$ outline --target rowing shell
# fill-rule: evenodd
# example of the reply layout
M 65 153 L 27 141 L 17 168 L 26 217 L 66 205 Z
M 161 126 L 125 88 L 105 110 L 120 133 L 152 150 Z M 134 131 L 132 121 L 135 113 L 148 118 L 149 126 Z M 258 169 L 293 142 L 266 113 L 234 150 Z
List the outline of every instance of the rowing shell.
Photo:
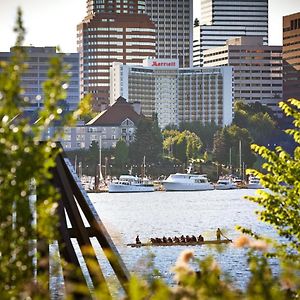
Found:
M 201 242 L 179 242 L 169 243 L 171 242 L 165 243 L 147 243 L 135 244 L 137 243 L 131 244 L 127 244 L 127 246 L 136 248 L 148 246 L 189 246 L 206 245 L 225 244 L 231 243 L 233 241 L 229 239 L 225 240 L 209 240 Z

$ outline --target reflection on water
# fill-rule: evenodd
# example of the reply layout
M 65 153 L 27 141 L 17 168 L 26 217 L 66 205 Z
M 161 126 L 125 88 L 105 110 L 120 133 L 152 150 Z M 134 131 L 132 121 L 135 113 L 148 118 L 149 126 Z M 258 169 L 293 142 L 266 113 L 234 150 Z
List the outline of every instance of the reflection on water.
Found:
M 137 234 L 139 234 L 141 241 L 146 241 L 151 237 L 190 235 L 198 236 L 201 232 L 205 239 L 215 239 L 215 232 L 218 227 L 232 240 L 240 235 L 235 229 L 236 224 L 249 228 L 261 234 L 275 236 L 271 228 L 257 220 L 255 212 L 258 208 L 255 204 L 244 199 L 243 196 L 255 194 L 255 190 L 235 190 L 215 191 L 185 192 L 166 192 L 144 193 L 116 194 L 103 193 L 89 195 L 99 215 L 113 239 L 128 269 L 140 273 L 145 271 L 144 265 L 150 253 L 154 255 L 154 264 L 166 281 L 172 283 L 172 275 L 170 271 L 180 252 L 186 248 L 181 246 L 163 247 L 137 248 L 126 247 L 125 244 L 134 242 Z M 248 273 L 246 261 L 245 250 L 237 249 L 227 245 L 223 247 L 224 252 L 219 252 L 213 247 L 204 246 L 188 247 L 194 250 L 197 258 L 202 258 L 208 255 L 213 255 L 223 268 L 237 279 L 238 285 L 242 288 Z M 112 272 L 102 254 L 101 263 L 105 273 L 111 274 Z

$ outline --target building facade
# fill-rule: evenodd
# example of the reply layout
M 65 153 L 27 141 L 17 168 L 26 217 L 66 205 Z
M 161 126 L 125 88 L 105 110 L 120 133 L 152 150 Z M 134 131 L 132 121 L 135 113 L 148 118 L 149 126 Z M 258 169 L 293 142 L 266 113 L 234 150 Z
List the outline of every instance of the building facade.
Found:
M 113 62 L 132 63 L 141 63 L 145 57 L 155 56 L 155 47 L 156 35 L 155 26 L 148 16 L 144 14 L 144 1 L 130 0 L 98 1 L 87 0 L 87 16 L 77 27 L 77 41 L 78 51 L 80 55 L 80 78 L 81 96 L 90 93 L 93 95 L 93 111 L 100 111 L 103 103 L 109 103 L 109 90 L 110 84 L 109 69 Z
M 101 138 L 101 148 L 105 149 L 114 148 L 117 142 L 122 138 L 128 144 L 134 140 L 134 135 L 138 122 L 144 117 L 141 113 L 141 108 L 140 103 L 136 102 L 131 104 L 127 102 L 124 98 L 119 97 L 115 103 L 100 113 L 86 124 L 82 121 L 77 122 L 76 126 L 60 128 L 63 134 L 60 140 L 65 150 L 84 149 L 82 148 L 88 149 L 91 145 L 93 141 L 99 143 Z M 46 139 L 52 137 L 59 127 L 49 127 L 45 133 L 44 138 Z
M 21 79 L 21 86 L 24 90 L 24 96 L 27 100 L 28 104 L 24 109 L 33 111 L 43 106 L 44 97 L 42 84 L 48 79 L 48 70 L 50 66 L 50 59 L 55 56 L 62 55 L 63 63 L 68 65 L 69 69 L 64 71 L 70 75 L 70 80 L 67 88 L 66 109 L 73 110 L 77 108 L 80 99 L 79 86 L 79 57 L 78 53 L 72 53 L 58 54 L 55 47 L 37 47 L 29 46 L 27 47 L 23 47 L 26 53 L 25 62 L 27 65 L 27 69 Z M 10 52 L 0 52 L 0 61 L 9 61 L 13 54 L 13 47 Z
M 192 66 L 192 55 L 193 25 L 193 0 L 145 0 L 145 13 L 150 16 L 151 20 L 155 23 L 157 32 L 156 51 L 156 58 L 164 58 L 179 59 L 179 67 L 188 67 Z
M 286 100 L 292 98 L 300 99 L 300 12 L 294 14 L 283 17 L 283 99 Z
M 203 51 L 215 47 L 223 46 L 228 39 L 243 36 L 261 36 L 265 45 L 268 45 L 268 0 L 245 0 L 241 1 L 237 0 L 201 0 L 201 12 L 200 25 L 199 29 L 195 28 L 194 41 L 194 52 L 200 51 L 200 60 L 196 57 L 194 61 L 194 66 L 202 66 L 202 57 Z M 196 34 L 201 35 L 196 37 Z
M 125 97 L 129 102 L 140 101 L 143 113 L 146 117 L 150 117 L 155 113 L 157 114 L 159 126 L 162 128 L 172 124 L 177 126 L 183 122 L 199 121 L 203 123 L 215 122 L 218 125 L 222 126 L 229 125 L 232 121 L 232 101 L 233 97 L 232 82 L 232 67 L 198 68 L 179 68 L 179 62 L 175 59 L 145 59 L 142 65 L 126 65 L 118 63 L 114 63 L 111 69 L 111 104 L 120 96 Z
M 263 45 L 263 37 L 250 37 L 244 36 L 244 37 L 229 39 L 224 47 L 217 47 L 204 51 L 203 56 L 203 62 L 205 67 L 227 66 L 232 66 L 234 75 L 234 100 L 242 100 L 246 103 L 250 103 L 259 102 L 269 107 L 275 112 L 279 112 L 278 102 L 282 100 L 282 46 L 269 46 Z

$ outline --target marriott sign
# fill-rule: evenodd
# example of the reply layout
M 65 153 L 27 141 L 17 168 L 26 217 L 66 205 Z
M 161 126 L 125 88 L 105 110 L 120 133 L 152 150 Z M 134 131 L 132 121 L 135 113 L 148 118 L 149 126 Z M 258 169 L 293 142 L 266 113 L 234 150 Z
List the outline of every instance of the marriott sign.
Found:
M 143 65 L 149 67 L 153 67 L 170 68 L 178 68 L 179 66 L 178 60 L 174 59 L 146 59 L 145 61 L 144 59 Z

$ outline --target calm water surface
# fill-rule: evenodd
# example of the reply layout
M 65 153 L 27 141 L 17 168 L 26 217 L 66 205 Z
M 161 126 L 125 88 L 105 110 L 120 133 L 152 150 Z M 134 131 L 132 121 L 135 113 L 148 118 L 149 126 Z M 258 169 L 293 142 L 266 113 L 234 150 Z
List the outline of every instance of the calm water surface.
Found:
M 187 248 L 195 250 L 195 256 L 200 259 L 208 255 L 213 255 L 225 271 L 236 278 L 239 287 L 243 287 L 245 280 L 249 274 L 246 262 L 245 251 L 228 245 L 224 247 L 224 251 L 220 253 L 216 248 L 207 246 L 185 247 L 180 246 L 164 247 L 150 247 L 136 248 L 126 247 L 126 243 L 133 243 L 138 233 L 142 242 L 146 242 L 151 237 L 190 235 L 203 235 L 205 239 L 214 239 L 216 228 L 220 228 L 232 240 L 241 234 L 235 230 L 235 226 L 240 225 L 269 236 L 276 236 L 271 228 L 258 220 L 255 212 L 258 208 L 255 204 L 242 198 L 246 195 L 254 195 L 256 190 L 238 190 L 220 191 L 214 190 L 212 191 L 188 192 L 165 192 L 143 193 L 115 194 L 104 193 L 98 194 L 89 194 L 91 200 L 117 247 L 126 265 L 130 271 L 145 274 L 145 265 L 150 254 L 154 254 L 154 267 L 160 271 L 163 278 L 169 283 L 173 283 L 171 268 L 175 263 L 181 251 Z M 102 257 L 102 266 L 107 275 L 112 273 L 109 266 Z

